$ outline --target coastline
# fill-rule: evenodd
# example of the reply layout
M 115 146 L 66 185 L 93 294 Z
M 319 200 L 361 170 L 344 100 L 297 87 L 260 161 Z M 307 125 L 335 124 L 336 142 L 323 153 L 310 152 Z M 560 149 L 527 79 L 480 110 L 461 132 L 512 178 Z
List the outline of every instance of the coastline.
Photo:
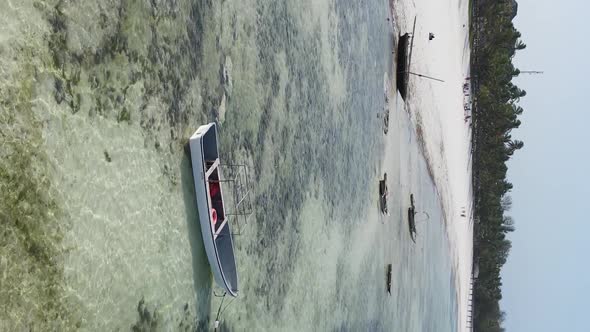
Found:
M 417 15 L 416 39 L 412 71 L 444 79 L 444 83 L 413 77 L 410 80 L 407 104 L 408 112 L 418 137 L 422 139 L 421 146 L 435 185 L 440 194 L 441 206 L 444 212 L 445 225 L 450 246 L 449 254 L 452 258 L 458 309 L 457 314 L 459 332 L 467 330 L 469 286 L 472 267 L 473 229 L 471 178 L 471 129 L 463 118 L 463 95 L 461 87 L 465 77 L 469 76 L 470 54 L 469 43 L 469 18 L 468 3 L 463 1 L 454 1 L 451 5 L 430 0 L 423 3 L 400 1 L 397 8 L 391 8 L 402 33 L 411 29 L 411 21 Z M 430 31 L 436 32 L 436 38 L 429 42 L 426 37 Z M 460 216 L 464 208 L 466 217 Z M 448 15 L 440 14 L 448 11 Z

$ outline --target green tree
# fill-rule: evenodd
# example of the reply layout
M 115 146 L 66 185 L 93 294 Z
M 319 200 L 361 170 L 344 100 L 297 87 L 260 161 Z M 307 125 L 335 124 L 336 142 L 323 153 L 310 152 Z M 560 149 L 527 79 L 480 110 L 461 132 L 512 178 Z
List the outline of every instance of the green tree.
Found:
M 521 50 L 525 49 L 527 45 L 523 42 L 520 40 L 518 40 L 515 46 L 516 51 L 517 50 Z
M 473 173 L 474 213 L 476 221 L 474 228 L 474 259 L 479 267 L 479 277 L 474 285 L 474 328 L 478 331 L 504 331 L 503 324 L 506 315 L 500 308 L 499 302 L 502 297 L 500 272 L 508 257 L 512 244 L 505 235 L 516 230 L 513 218 L 506 214 L 512 206 L 512 200 L 509 194 L 513 186 L 507 179 L 507 162 L 517 150 L 523 148 L 524 142 L 514 138 L 513 129 L 520 127 L 523 108 L 518 105 L 521 98 L 526 96 L 526 92 L 511 81 L 522 72 L 511 63 L 516 51 L 526 48 L 526 44 L 521 40 L 521 34 L 512 23 L 513 5 L 511 0 L 496 1 L 474 2 L 474 11 L 479 16 L 473 18 L 472 22 L 480 22 L 475 31 L 473 39 L 479 42 L 472 47 L 472 57 L 471 74 L 475 77 L 474 88 L 475 106 L 473 112 Z

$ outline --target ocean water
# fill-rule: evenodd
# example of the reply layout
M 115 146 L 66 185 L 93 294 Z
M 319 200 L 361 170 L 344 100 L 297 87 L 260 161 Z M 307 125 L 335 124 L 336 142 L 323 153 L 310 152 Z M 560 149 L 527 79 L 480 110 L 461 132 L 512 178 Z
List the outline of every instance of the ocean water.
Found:
M 235 241 L 241 295 L 224 310 L 220 320 L 224 330 L 456 331 L 456 293 L 439 195 L 430 177 L 412 119 L 398 96 L 391 109 L 389 134 L 384 137 L 379 113 L 384 110 L 383 77 L 391 74 L 392 39 L 388 2 L 332 1 L 171 1 L 0 1 L 0 279 L 0 331 L 28 328 L 39 330 L 210 330 L 220 303 L 203 248 L 198 224 L 190 164 L 183 148 L 187 139 L 200 124 L 219 121 L 222 158 L 251 164 L 255 213 Z M 416 197 L 418 210 L 427 211 L 431 218 L 418 224 L 418 244 L 410 242 L 405 215 L 411 191 Z M 379 215 L 377 185 L 385 164 L 388 171 L 391 216 Z M 393 263 L 392 295 L 385 291 L 385 267 Z

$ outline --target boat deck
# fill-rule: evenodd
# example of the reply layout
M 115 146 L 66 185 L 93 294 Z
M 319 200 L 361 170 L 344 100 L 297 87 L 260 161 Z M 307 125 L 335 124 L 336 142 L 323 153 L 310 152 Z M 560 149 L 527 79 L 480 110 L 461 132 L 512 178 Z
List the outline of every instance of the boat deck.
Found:
M 206 192 L 210 194 L 207 195 L 208 205 L 213 209 L 215 209 L 218 219 L 216 224 L 212 221 L 212 225 L 214 240 L 221 234 L 228 222 L 228 219 L 225 212 L 225 206 L 222 198 L 223 194 L 223 190 L 221 185 L 222 181 L 220 181 L 219 166 L 220 164 L 219 157 L 214 160 L 206 160 L 205 162 L 207 169 L 205 174 Z M 218 187 L 218 192 L 212 194 L 212 188 L 214 185 Z

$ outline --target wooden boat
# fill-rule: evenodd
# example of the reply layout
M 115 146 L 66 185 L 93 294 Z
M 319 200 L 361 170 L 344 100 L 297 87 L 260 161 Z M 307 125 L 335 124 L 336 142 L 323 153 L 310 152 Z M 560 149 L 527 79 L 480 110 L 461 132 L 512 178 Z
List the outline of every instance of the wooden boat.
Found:
M 390 296 L 391 294 L 391 290 L 392 272 L 392 264 L 388 264 L 386 270 L 386 287 L 389 294 Z
M 397 57 L 396 61 L 397 65 L 396 82 L 397 88 L 401 95 L 404 100 L 406 99 L 409 76 L 408 73 L 408 69 L 410 45 L 410 41 L 411 37 L 409 33 L 405 33 L 399 37 L 398 45 L 397 50 Z
M 416 240 L 416 232 L 415 214 L 416 216 L 413 193 L 410 196 L 410 201 L 411 205 L 408 209 L 408 222 L 410 237 L 415 244 Z
M 379 181 L 379 203 L 381 211 L 384 214 L 388 214 L 387 200 L 388 192 L 387 183 L 386 185 L 387 178 L 387 174 L 385 173 L 383 178 L 384 179 Z
M 416 18 L 414 18 L 412 33 L 406 33 L 400 36 L 398 41 L 396 62 L 397 64 L 397 71 L 396 80 L 397 88 L 400 93 L 401 97 L 406 100 L 408 89 L 410 71 L 411 71 L 410 65 L 411 65 L 413 47 L 416 25 Z
M 221 168 L 219 158 L 217 128 L 215 122 L 202 126 L 191 136 L 189 142 L 196 195 L 196 200 L 204 245 L 208 259 L 215 281 L 228 294 L 234 297 L 238 295 L 238 280 L 231 228 L 231 224 L 224 205 Z

